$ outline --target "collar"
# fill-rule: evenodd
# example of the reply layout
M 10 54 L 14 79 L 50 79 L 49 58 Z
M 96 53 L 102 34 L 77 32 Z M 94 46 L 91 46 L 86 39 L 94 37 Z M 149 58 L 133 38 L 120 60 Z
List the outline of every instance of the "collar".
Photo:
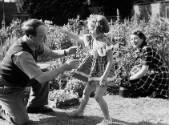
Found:
M 33 42 L 30 38 L 25 35 L 21 38 L 23 42 L 25 42 L 30 49 L 30 51 L 31 49 L 33 53 L 36 49 L 36 48 L 33 44 Z

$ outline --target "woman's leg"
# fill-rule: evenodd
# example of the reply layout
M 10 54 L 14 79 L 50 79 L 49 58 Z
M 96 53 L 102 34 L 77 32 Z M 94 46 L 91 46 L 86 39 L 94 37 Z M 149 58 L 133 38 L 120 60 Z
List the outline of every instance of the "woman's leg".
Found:
M 108 109 L 108 106 L 106 102 L 103 98 L 103 96 L 104 96 L 107 89 L 107 87 L 106 86 L 102 87 L 98 86 L 96 89 L 95 98 L 99 105 L 103 113 L 104 117 L 104 119 L 109 120 L 111 120 Z

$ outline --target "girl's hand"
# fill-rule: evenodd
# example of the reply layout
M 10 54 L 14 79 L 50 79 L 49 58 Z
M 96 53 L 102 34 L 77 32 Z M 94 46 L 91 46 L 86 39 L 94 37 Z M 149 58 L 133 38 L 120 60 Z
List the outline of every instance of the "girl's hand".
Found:
M 107 47 L 105 43 L 100 43 L 102 42 L 98 43 L 98 45 L 96 45 L 96 49 L 98 54 L 100 55 L 98 56 L 105 56 L 106 54 L 106 47 Z
M 99 83 L 101 87 L 102 86 L 105 86 L 107 82 L 107 80 L 106 80 L 102 78 L 101 78 Z

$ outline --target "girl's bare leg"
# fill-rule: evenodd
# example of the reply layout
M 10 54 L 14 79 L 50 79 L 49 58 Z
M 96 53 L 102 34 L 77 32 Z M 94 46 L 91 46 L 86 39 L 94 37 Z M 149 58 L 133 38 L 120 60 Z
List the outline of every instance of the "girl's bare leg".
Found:
M 96 88 L 95 98 L 99 105 L 103 113 L 104 117 L 104 119 L 109 120 L 111 120 L 109 113 L 108 106 L 106 102 L 103 97 L 105 94 L 107 87 L 100 87 L 100 86 Z
M 78 116 L 82 116 L 85 108 L 89 100 L 91 94 L 95 89 L 95 84 L 92 84 L 91 82 L 87 84 L 83 92 L 83 96 L 81 100 L 80 106 L 77 108 L 79 109 L 77 109 L 72 112 L 68 113 L 69 116 L 74 116 L 74 117 Z

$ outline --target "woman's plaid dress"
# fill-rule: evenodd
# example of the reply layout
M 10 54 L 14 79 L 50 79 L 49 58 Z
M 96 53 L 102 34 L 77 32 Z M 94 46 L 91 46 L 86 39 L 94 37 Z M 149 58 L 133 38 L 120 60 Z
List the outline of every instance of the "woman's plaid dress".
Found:
M 162 58 L 157 52 L 158 51 L 149 46 L 144 46 L 141 50 L 141 56 L 140 56 L 142 61 L 142 65 L 148 65 L 149 67 L 148 72 L 141 78 L 137 80 L 131 80 L 129 81 L 129 85 L 134 91 L 139 93 L 140 94 L 147 96 L 156 97 L 168 98 L 169 94 L 168 92 L 169 90 L 169 73 L 168 68 L 165 64 Z

